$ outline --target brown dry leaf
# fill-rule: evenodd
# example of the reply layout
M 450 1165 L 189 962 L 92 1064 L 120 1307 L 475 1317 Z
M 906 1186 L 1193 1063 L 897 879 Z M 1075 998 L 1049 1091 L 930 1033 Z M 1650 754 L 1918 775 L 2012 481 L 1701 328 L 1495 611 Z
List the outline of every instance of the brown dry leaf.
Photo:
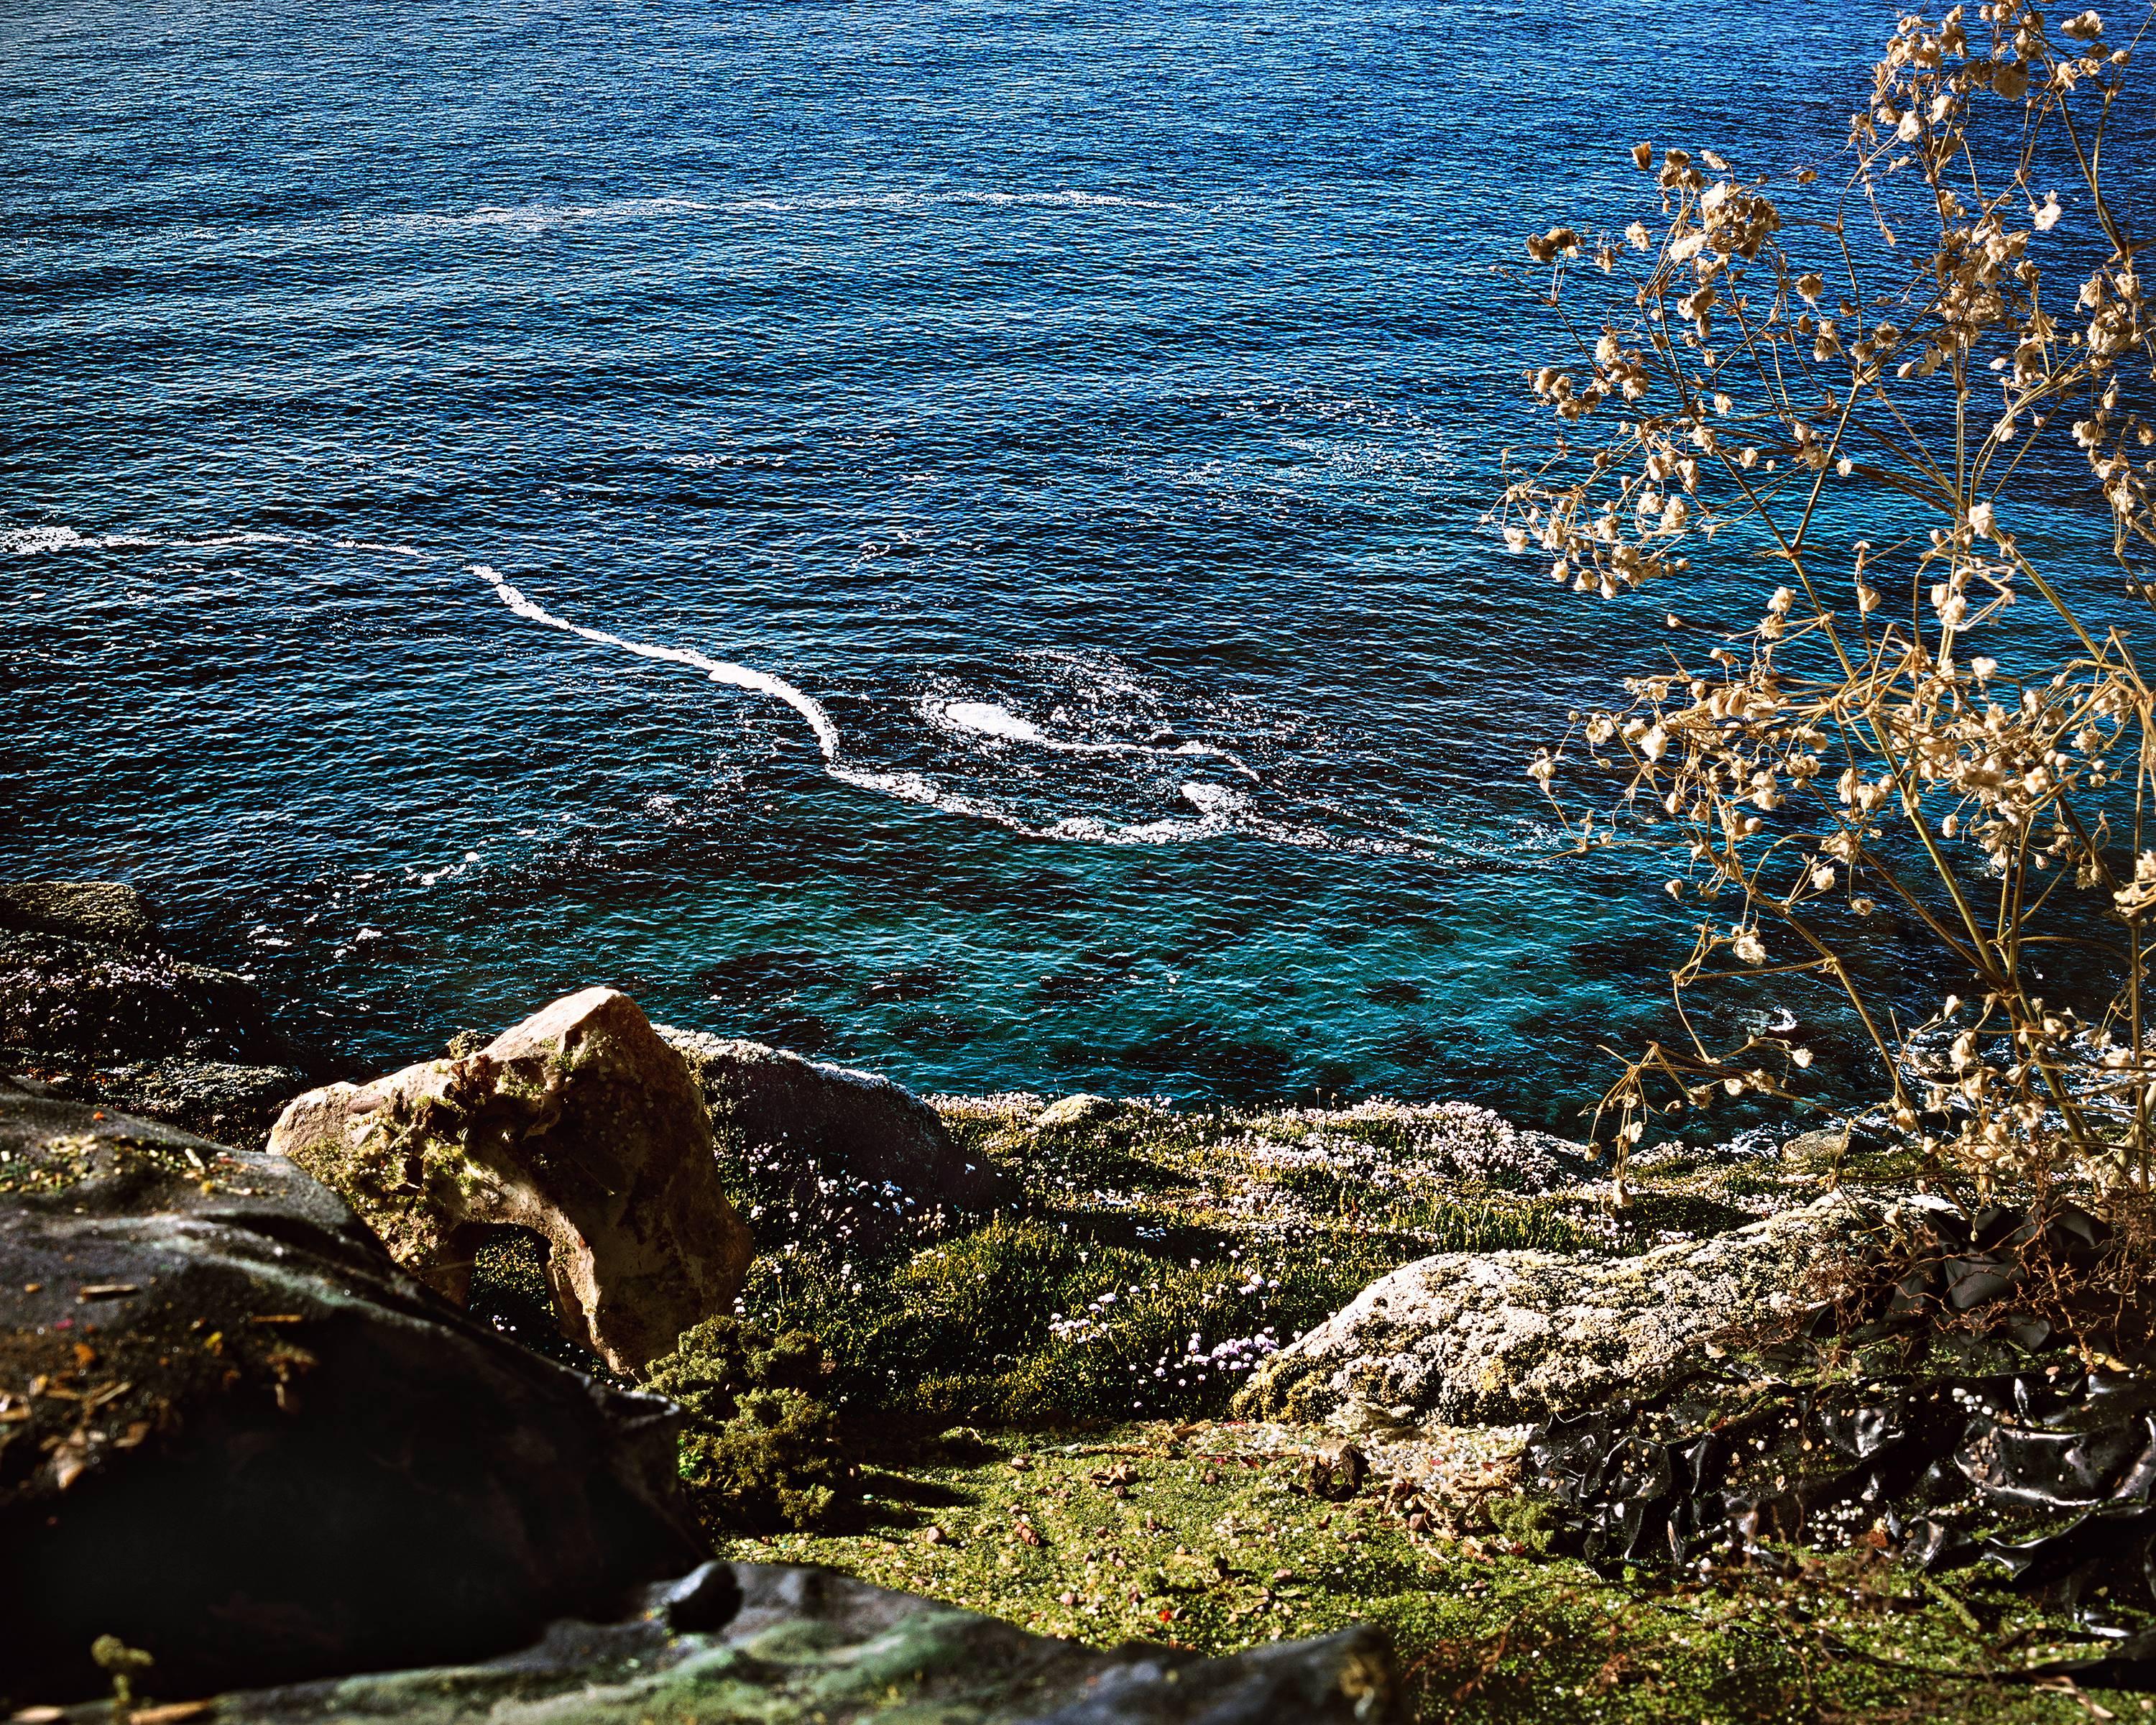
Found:
M 77 1432 L 62 1442 L 54 1452 L 53 1461 L 56 1486 L 62 1491 L 68 1490 L 86 1469 L 88 1458 L 87 1433 Z

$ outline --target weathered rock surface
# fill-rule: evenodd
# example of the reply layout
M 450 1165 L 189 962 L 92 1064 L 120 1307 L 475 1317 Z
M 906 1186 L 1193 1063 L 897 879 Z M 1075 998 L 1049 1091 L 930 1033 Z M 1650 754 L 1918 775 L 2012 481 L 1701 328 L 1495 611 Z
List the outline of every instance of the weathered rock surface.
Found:
M 285 1100 L 334 1073 L 279 1033 L 254 986 L 237 974 L 185 962 L 162 948 L 148 909 L 136 890 L 121 883 L 40 881 L 0 884 L 0 1059 L 78 1100 L 125 1109 L 232 1142 L 259 1142 Z
M 613 1612 L 634 1586 L 693 1565 L 701 1545 L 678 1498 L 673 1412 L 662 1403 L 608 1389 L 506 1342 L 401 1272 L 349 1208 L 283 1159 L 228 1150 L 153 1122 L 92 1111 L 3 1080 L 0 1086 L 0 1696 L 19 1705 L 103 1693 L 107 1681 L 89 1657 L 94 1639 L 111 1634 L 157 1657 L 155 1689 L 168 1697 L 357 1670 L 481 1657 L 524 1644 L 553 1617 Z
M 1009 1624 L 818 1569 L 737 1563 L 719 1578 L 733 1615 L 696 1633 L 669 1629 L 665 1609 L 614 1625 L 559 1622 L 532 1648 L 483 1665 L 368 1676 L 219 1697 L 213 1715 L 221 1725 L 328 1725 L 331 1721 L 394 1719 L 418 1725 L 639 1725 L 655 1718 L 724 1725 L 820 1720 L 833 1725 L 879 1719 L 914 1725 L 1388 1725 L 1401 1717 L 1390 1654 L 1378 1632 L 1358 1628 L 1313 1640 L 1268 1645 L 1224 1660 L 1137 1646 L 1110 1652 L 1028 1633 Z M 83 1725 L 105 1725 L 110 1710 L 85 1706 L 66 1716 Z
M 47 880 L 0 883 L 0 930 L 56 934 L 109 945 L 146 948 L 155 945 L 156 927 L 146 904 L 135 887 L 119 882 Z
M 1031 1123 L 1035 1131 L 1050 1131 L 1080 1125 L 1111 1116 L 1116 1111 L 1116 1104 L 1107 1097 L 1087 1091 L 1068 1094 L 1045 1106 Z
M 767 1045 L 662 1027 L 661 1034 L 688 1059 L 701 1085 L 722 1153 L 741 1163 L 762 1203 L 784 1205 L 833 1243 L 846 1249 L 872 1249 L 885 1243 L 909 1222 L 930 1219 L 938 1212 L 978 1213 L 1017 1201 L 1016 1183 L 983 1158 L 968 1157 L 930 1105 L 891 1081 L 804 1058 Z
M 1789 1291 L 1818 1253 L 1877 1224 L 1877 1212 L 1838 1193 L 1727 1234 L 1672 1244 L 1635 1257 L 1613 1259 L 1531 1250 L 1440 1254 L 1404 1266 L 1367 1287 L 1350 1305 L 1269 1360 L 1237 1398 L 1236 1410 L 1246 1416 L 1312 1420 L 1337 1415 L 1351 1423 L 1516 1424 L 1577 1410 L 1617 1395 L 1651 1395 L 1690 1359 L 1694 1344 L 1735 1322 L 1766 1316 L 1771 1300 Z
M 560 1000 L 468 1057 L 428 1061 L 362 1086 L 338 1084 L 295 1098 L 277 1121 L 270 1147 L 340 1193 L 377 1231 L 400 1265 L 461 1306 L 468 1296 L 473 1255 L 495 1228 L 527 1227 L 549 1243 L 547 1273 L 564 1333 L 589 1347 L 617 1369 L 633 1372 L 670 1348 L 680 1330 L 732 1308 L 752 1253 L 748 1232 L 721 1189 L 706 1107 L 689 1066 L 624 994 L 594 988 Z

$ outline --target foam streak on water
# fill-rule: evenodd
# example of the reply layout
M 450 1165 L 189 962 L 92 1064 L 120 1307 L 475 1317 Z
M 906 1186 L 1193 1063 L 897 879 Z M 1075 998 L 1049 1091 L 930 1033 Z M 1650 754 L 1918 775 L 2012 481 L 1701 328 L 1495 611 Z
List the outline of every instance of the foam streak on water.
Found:
M 510 610 L 522 618 L 602 645 L 612 646 L 644 659 L 690 666 L 705 671 L 712 681 L 769 696 L 795 709 L 809 725 L 826 762 L 836 762 L 839 748 L 839 732 L 823 707 L 807 694 L 780 678 L 731 662 L 716 660 L 694 650 L 639 643 L 558 617 L 531 601 L 490 567 L 475 564 L 470 571 L 490 584 Z
M 1194 742 L 1162 745 L 1056 738 L 999 704 L 965 701 L 947 701 L 932 696 L 923 702 L 923 712 L 931 722 L 996 739 L 1022 743 L 1055 752 L 1083 755 L 1120 756 L 1196 757 L 1219 759 L 1255 782 L 1260 778 L 1256 770 L 1228 751 Z
M 814 733 L 830 777 L 839 783 L 988 822 L 1032 839 L 1121 846 L 1178 844 L 1238 830 L 1269 841 L 1301 847 L 1396 854 L 1404 848 L 1397 844 L 1339 839 L 1315 828 L 1261 819 L 1240 819 L 1250 806 L 1243 795 L 1201 780 L 1183 781 L 1178 795 L 1199 812 L 1194 819 L 1171 817 L 1134 823 L 1077 814 L 1045 822 L 1029 820 L 989 799 L 948 789 L 919 773 L 878 771 L 840 764 L 840 734 L 821 704 L 785 680 L 690 649 L 639 642 L 562 618 L 537 604 L 490 566 L 473 564 L 470 572 L 486 582 L 512 614 L 531 622 L 651 660 L 680 665 L 703 671 L 715 682 L 769 696 L 799 711 Z M 1121 757 L 1204 757 L 1218 759 L 1256 783 L 1261 775 L 1229 751 L 1192 742 L 1162 746 L 1059 739 L 996 703 L 940 701 L 932 698 L 922 704 L 932 721 L 1060 753 Z

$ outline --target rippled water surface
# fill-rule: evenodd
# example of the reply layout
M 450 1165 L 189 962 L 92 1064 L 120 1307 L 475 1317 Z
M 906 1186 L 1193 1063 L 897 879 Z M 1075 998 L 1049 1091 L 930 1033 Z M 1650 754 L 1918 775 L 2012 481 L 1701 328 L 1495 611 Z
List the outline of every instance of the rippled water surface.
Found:
M 654 1015 L 874 1065 L 916 1084 L 1260 1097 L 1326 1091 L 1475 1097 L 1541 1120 L 1576 1106 L 1680 939 L 1609 865 L 1555 864 L 1522 762 L 1623 666 L 1601 655 L 1613 621 L 1498 554 L 1476 521 L 1501 446 L 1522 434 L 1507 382 L 1537 353 L 1518 297 L 1490 275 L 1530 225 L 1635 213 L 1634 136 L 1704 143 L 1769 168 L 1830 156 L 1888 9 L 1832 3 L 1026 7 L 967 3 L 618 6 L 11 5 L 0 13 L 0 590 L 10 620 L 0 719 L 0 871 L 129 877 L 151 891 L 198 949 L 249 968 L 295 1013 L 382 1060 L 599 980 L 630 988 Z

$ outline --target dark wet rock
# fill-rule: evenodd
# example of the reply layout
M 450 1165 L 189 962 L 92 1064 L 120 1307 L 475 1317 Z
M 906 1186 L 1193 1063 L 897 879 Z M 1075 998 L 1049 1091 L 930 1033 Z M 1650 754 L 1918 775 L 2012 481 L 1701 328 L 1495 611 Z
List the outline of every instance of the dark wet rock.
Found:
M 338 1074 L 336 1062 L 294 1045 L 275 1027 L 255 987 L 236 973 L 187 962 L 162 947 L 148 908 L 134 888 L 111 881 L 0 883 L 0 1063 L 80 1101 L 134 1112 L 234 1142 L 258 1146 L 280 1107 L 294 1095 Z
M 1271 1358 L 1239 1395 L 1235 1407 L 1246 1416 L 1309 1420 L 1329 1417 L 1378 1426 L 1394 1423 L 1516 1424 L 1596 1405 L 1616 1395 L 1650 1394 L 1695 1361 L 1697 1343 L 1732 1324 L 1768 1317 L 1820 1254 L 1879 1226 L 1877 1211 L 1839 1193 L 1714 1238 L 1682 1240 L 1632 1258 L 1608 1258 L 1534 1250 L 1440 1254 L 1404 1266 L 1368 1286 L 1348 1307 Z
M 273 1028 L 257 990 L 237 974 L 198 965 L 158 950 L 84 940 L 69 935 L 18 929 L 0 931 L 0 1048 L 96 1061 L 125 1061 L 183 1055 L 247 1064 L 281 1064 L 291 1048 Z
M 977 1214 L 1018 1201 L 1019 1188 L 989 1162 L 963 1152 L 931 1106 L 894 1082 L 754 1043 L 662 1027 L 660 1033 L 687 1057 L 703 1091 L 722 1154 L 741 1168 L 761 1204 L 783 1206 L 801 1219 L 787 1223 L 788 1235 L 814 1230 L 841 1250 L 872 1250 L 889 1241 L 910 1223 L 930 1221 L 940 1214 Z
M 18 1704 L 104 1693 L 90 1644 L 109 1634 L 157 1660 L 142 1687 L 168 1697 L 358 1670 L 482 1657 L 525 1643 L 553 1617 L 613 1613 L 634 1586 L 693 1567 L 701 1552 L 677 1493 L 673 1409 L 562 1370 L 497 1337 L 398 1270 L 369 1230 L 334 1194 L 282 1159 L 230 1150 L 157 1123 L 95 1111 L 0 1080 L 0 1692 Z
M 424 1062 L 362 1086 L 338 1083 L 291 1101 L 273 1130 L 270 1147 L 339 1192 L 367 1220 L 400 1264 L 460 1306 L 468 1301 L 474 1256 L 490 1234 L 505 1226 L 530 1230 L 548 1242 L 547 1273 L 562 1331 L 621 1371 L 634 1372 L 670 1348 L 682 1330 L 732 1309 L 752 1257 L 751 1237 L 721 1188 L 706 1107 L 688 1065 L 624 994 L 593 988 L 557 1002 L 467 1057 Z
M 239 1147 L 260 1147 L 285 1103 L 315 1084 L 321 1076 L 294 1065 L 256 1065 L 179 1057 L 159 1061 L 131 1062 L 81 1072 L 52 1074 L 49 1087 L 75 1099 L 151 1118 Z
M 59 935 L 95 943 L 144 949 L 155 945 L 156 926 L 145 901 L 135 888 L 124 883 L 90 881 L 0 882 L 0 931 Z
M 676 1589 L 658 1589 L 643 1616 L 610 1625 L 559 1622 L 528 1650 L 481 1665 L 388 1673 L 219 1697 L 214 1713 L 220 1725 L 329 1725 L 329 1722 L 390 1718 L 420 1725 L 475 1725 L 511 1717 L 574 1719 L 580 1725 L 639 1725 L 652 1719 L 697 1719 L 711 1725 L 814 1719 L 838 1725 L 885 1717 L 960 1725 L 1396 1725 L 1403 1716 L 1389 1651 L 1378 1632 L 1360 1627 L 1309 1641 L 1270 1644 L 1224 1660 L 1136 1646 L 1111 1652 L 1029 1633 L 1009 1624 L 812 1568 L 745 1563 L 719 1567 L 696 1584 L 735 1609 L 706 1630 L 669 1625 Z M 86 1707 L 69 1714 L 81 1725 L 105 1725 L 110 1711 Z
M 1988 1562 L 2003 1570 L 2008 1586 L 2066 1610 L 2149 1606 L 2156 1538 L 2156 1378 L 2130 1373 L 2092 1373 L 2063 1361 L 1985 1376 L 1892 1374 L 1810 1386 L 1702 1374 L 1653 1399 L 1625 1400 L 1540 1424 L 1529 1434 L 1522 1468 L 1527 1485 L 1550 1500 L 1556 1548 L 1604 1566 L 1689 1563 L 1700 1557 L 1773 1560 L 1773 1548 L 1798 1543 L 1836 1549 L 1861 1538 L 1890 1546 L 1927 1572 Z

